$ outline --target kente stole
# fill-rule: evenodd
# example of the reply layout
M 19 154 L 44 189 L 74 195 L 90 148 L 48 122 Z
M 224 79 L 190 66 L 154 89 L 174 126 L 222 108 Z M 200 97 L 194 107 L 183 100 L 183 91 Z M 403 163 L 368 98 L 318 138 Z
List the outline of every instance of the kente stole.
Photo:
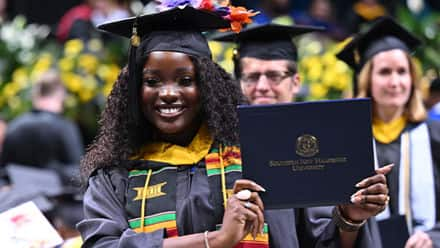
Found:
M 178 149 L 170 148 L 171 144 L 160 144 L 144 148 L 140 152 L 145 155 L 133 157 L 133 169 L 129 171 L 129 184 L 126 196 L 126 210 L 128 217 L 128 221 L 130 228 L 137 232 L 153 232 L 157 230 L 164 229 L 166 238 L 178 236 L 176 217 L 176 203 L 177 197 L 176 192 L 178 167 L 184 165 L 205 165 L 209 186 L 213 193 L 224 192 L 228 196 L 231 194 L 234 183 L 237 179 L 241 178 L 241 157 L 239 148 L 235 146 L 223 146 L 220 153 L 219 145 L 212 145 L 212 141 L 206 137 L 206 130 L 203 126 L 192 142 L 188 147 L 193 150 L 188 152 L 189 156 L 185 155 L 182 161 L 181 156 L 185 151 L 179 147 Z M 249 248 L 269 247 L 268 225 L 264 224 L 264 235 L 258 235 L 255 241 L 249 233 L 236 247 Z M 211 147 L 204 153 L 199 151 L 205 150 L 208 143 Z M 214 228 L 218 229 L 222 226 L 220 224 Z M 175 158 L 177 153 L 180 158 Z M 226 190 L 222 190 L 224 184 Z M 142 216 L 142 209 L 145 210 Z

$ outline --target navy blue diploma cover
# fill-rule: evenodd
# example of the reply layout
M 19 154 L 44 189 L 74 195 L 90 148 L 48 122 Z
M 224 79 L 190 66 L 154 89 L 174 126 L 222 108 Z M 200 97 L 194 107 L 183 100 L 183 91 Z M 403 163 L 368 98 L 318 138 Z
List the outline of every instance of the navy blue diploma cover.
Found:
M 355 184 L 374 174 L 373 141 L 371 127 L 371 104 L 369 99 L 340 100 L 296 103 L 270 105 L 242 105 L 238 107 L 241 149 L 243 168 L 243 178 L 254 180 L 268 191 L 260 194 L 266 209 L 334 205 L 350 202 L 350 196 L 356 192 Z

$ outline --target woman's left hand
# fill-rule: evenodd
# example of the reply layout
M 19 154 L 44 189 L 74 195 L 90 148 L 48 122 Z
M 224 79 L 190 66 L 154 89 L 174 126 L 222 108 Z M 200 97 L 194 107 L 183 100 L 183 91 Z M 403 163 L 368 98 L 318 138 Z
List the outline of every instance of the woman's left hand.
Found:
M 376 170 L 376 175 L 366 178 L 356 185 L 359 189 L 356 193 L 352 195 L 351 200 L 353 204 L 341 205 L 339 207 L 342 215 L 346 218 L 352 221 L 357 222 L 361 222 L 371 217 L 376 215 L 381 212 L 385 209 L 389 201 L 388 191 L 387 183 L 385 175 L 391 171 L 393 164 L 382 167 Z
M 407 241 L 405 245 L 405 248 L 431 248 L 433 247 L 433 243 L 431 239 L 427 233 L 420 231 L 416 231 Z

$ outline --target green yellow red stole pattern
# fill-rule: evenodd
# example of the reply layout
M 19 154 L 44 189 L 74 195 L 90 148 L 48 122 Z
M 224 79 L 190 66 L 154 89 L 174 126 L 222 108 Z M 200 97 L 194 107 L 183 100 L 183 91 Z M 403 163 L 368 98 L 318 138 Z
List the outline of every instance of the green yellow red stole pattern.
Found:
M 140 166 L 136 166 L 136 169 L 130 170 L 129 175 L 129 184 L 127 193 L 126 210 L 128 217 L 128 221 L 130 228 L 137 232 L 153 232 L 161 229 L 165 231 L 166 238 L 178 236 L 176 217 L 176 192 L 177 166 L 155 161 L 142 161 Z M 213 146 L 205 157 L 203 161 L 206 167 L 206 171 L 210 187 L 220 190 L 221 186 L 221 178 L 223 170 L 226 181 L 226 190 L 229 196 L 232 190 L 235 180 L 241 178 L 242 167 L 241 162 L 240 149 L 235 146 L 229 146 L 223 147 L 221 157 L 217 147 Z M 235 248 L 260 248 L 269 247 L 269 241 L 268 227 L 265 223 L 263 234 L 258 235 L 255 241 L 249 233 Z M 145 217 L 141 226 L 141 201 L 143 195 L 146 195 L 146 206 Z M 150 180 L 146 189 L 147 193 L 143 192 L 145 183 L 149 169 L 152 169 Z M 216 228 L 222 227 L 218 224 Z

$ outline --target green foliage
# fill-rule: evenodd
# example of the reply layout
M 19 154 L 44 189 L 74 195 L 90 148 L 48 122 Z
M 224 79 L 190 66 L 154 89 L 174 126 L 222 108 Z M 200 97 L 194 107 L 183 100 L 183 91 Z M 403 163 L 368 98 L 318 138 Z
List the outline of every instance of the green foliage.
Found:
M 435 12 L 425 13 L 422 15 L 415 15 L 408 10 L 408 9 L 404 7 L 400 7 L 397 11 L 397 18 L 401 24 L 407 28 L 418 37 L 422 40 L 423 44 L 417 51 L 415 55 L 419 58 L 424 72 L 428 72 L 430 70 L 439 70 L 440 66 L 440 12 Z

